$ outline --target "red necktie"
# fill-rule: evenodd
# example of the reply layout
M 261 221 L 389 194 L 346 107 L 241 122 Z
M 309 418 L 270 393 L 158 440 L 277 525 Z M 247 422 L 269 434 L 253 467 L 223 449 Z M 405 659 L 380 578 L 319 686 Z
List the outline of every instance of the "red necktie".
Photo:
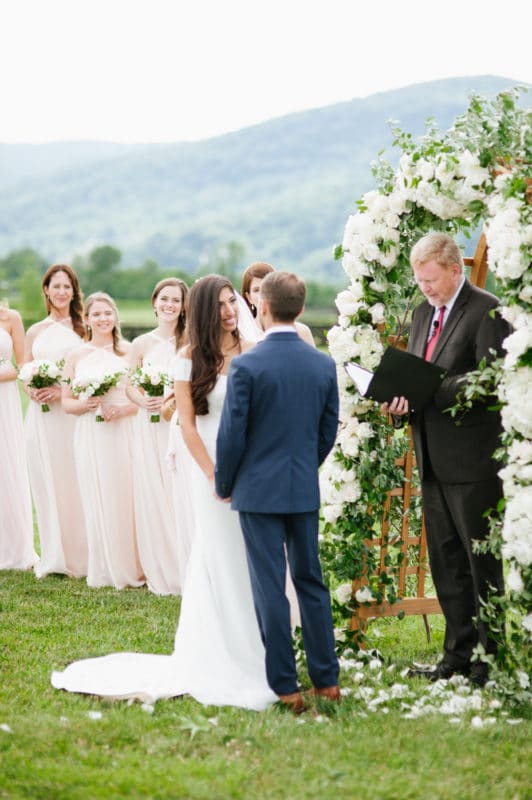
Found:
M 439 310 L 439 315 L 437 321 L 433 325 L 433 329 L 430 337 L 427 343 L 424 358 L 425 360 L 430 361 L 438 341 L 443 325 L 443 321 L 446 308 L 445 306 L 441 306 Z

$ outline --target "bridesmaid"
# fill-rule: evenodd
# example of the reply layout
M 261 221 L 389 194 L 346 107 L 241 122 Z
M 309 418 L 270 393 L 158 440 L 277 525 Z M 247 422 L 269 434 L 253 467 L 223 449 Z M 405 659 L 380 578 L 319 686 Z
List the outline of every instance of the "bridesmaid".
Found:
M 88 342 L 68 355 L 64 373 L 66 379 L 84 384 L 107 375 L 123 372 L 118 384 L 101 397 L 74 395 L 72 382 L 63 385 L 63 407 L 66 412 L 77 417 L 74 435 L 75 465 L 82 496 L 88 544 L 88 565 L 87 582 L 90 587 L 113 586 L 119 590 L 127 586 L 141 586 L 144 581 L 137 550 L 135 529 L 132 476 L 132 460 L 133 418 L 138 408 L 129 401 L 125 393 L 131 344 L 122 339 L 116 306 L 109 294 L 95 293 L 87 298 L 84 314 L 88 333 Z M 97 408 L 103 418 L 102 422 L 95 421 Z
M 167 462 L 167 450 L 171 424 L 161 414 L 162 397 L 151 397 L 130 382 L 126 390 L 128 397 L 142 409 L 135 422 L 133 474 L 136 527 L 140 561 L 149 589 L 156 594 L 177 594 L 181 592 L 181 568 L 187 555 L 179 550 L 186 535 L 182 528 L 188 523 L 183 501 L 174 508 L 174 489 L 172 475 Z M 185 304 L 188 288 L 184 282 L 175 278 L 165 278 L 157 283 L 153 291 L 151 301 L 158 324 L 156 329 L 138 337 L 132 342 L 131 363 L 133 368 L 140 367 L 169 375 L 173 373 L 172 363 L 179 348 L 183 346 L 185 339 Z M 181 486 L 175 487 L 181 494 L 186 491 L 186 484 L 181 482 L 185 475 L 179 474 Z M 160 414 L 160 422 L 154 424 L 149 421 L 153 413 Z
M 87 574 L 87 543 L 79 490 L 75 476 L 73 442 L 74 421 L 66 416 L 61 406 L 61 389 L 59 385 L 36 390 L 25 385 L 25 390 L 31 400 L 25 419 L 26 445 L 30 481 L 39 529 L 41 559 L 35 570 L 37 577 L 57 572 L 78 578 Z M 30 327 L 27 334 L 24 361 L 28 362 L 35 359 L 64 360 L 70 350 L 79 348 L 86 333 L 82 316 L 82 295 L 74 269 L 65 264 L 55 264 L 48 268 L 42 279 L 42 287 L 48 317 Z M 51 410 L 43 414 L 39 405 L 45 401 Z
M 16 384 L 17 372 L 12 362 L 13 356 L 18 365 L 22 364 L 24 349 L 24 328 L 20 315 L 16 312 L 0 305 L 0 440 L 2 444 L 2 457 L 0 463 L 0 569 L 29 569 L 39 560 L 33 548 L 33 526 L 31 501 L 25 451 L 22 410 L 18 388 Z
M 258 313 L 258 308 L 261 284 L 266 275 L 274 271 L 274 268 L 269 264 L 265 262 L 254 262 L 247 267 L 242 275 L 241 293 L 249 308 L 261 333 L 263 333 L 263 331 Z M 315 347 L 314 339 L 310 328 L 305 324 L 296 320 L 295 324 L 296 330 L 301 339 Z

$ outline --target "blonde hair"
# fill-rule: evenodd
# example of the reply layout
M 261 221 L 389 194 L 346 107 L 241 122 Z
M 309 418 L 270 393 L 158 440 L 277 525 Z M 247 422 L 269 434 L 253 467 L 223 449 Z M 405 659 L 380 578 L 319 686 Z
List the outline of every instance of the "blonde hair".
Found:
M 441 267 L 449 267 L 453 264 L 458 264 L 462 272 L 464 267 L 462 254 L 459 247 L 451 236 L 445 233 L 439 232 L 431 232 L 420 239 L 413 247 L 410 254 L 410 263 L 413 268 L 430 260 L 435 260 Z
M 113 343 L 113 351 L 118 355 L 124 355 L 125 351 L 120 348 L 120 344 L 123 340 L 118 317 L 118 310 L 115 302 L 108 293 L 100 292 L 95 292 L 87 297 L 84 308 L 84 318 L 87 319 L 90 309 L 95 302 L 103 302 L 110 306 L 113 311 L 115 318 L 115 323 L 112 331 Z M 87 338 L 90 342 L 92 338 L 92 331 L 87 324 Z

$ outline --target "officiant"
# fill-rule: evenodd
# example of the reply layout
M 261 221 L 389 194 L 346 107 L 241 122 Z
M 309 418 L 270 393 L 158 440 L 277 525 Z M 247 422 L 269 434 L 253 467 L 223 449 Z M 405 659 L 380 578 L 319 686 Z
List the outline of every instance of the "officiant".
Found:
M 442 658 L 433 669 L 424 673 L 429 680 L 447 679 L 458 673 L 468 676 L 473 685 L 483 686 L 488 678 L 487 663 L 471 659 L 478 644 L 490 655 L 497 651 L 497 636 L 504 635 L 481 619 L 481 607 L 491 590 L 500 595 L 504 592 L 502 562 L 491 553 L 474 552 L 473 541 L 487 538 L 489 528 L 485 512 L 496 507 L 502 495 L 502 485 L 497 473 L 500 466 L 492 454 L 500 445 L 501 423 L 498 411 L 493 410 L 494 398 L 478 401 L 457 422 L 447 410 L 455 404 L 469 372 L 476 370 L 484 356 L 488 361 L 501 354 L 503 341 L 510 332 L 509 327 L 497 311 L 498 299 L 493 295 L 472 285 L 466 278 L 460 249 L 451 237 L 444 233 L 429 233 L 417 242 L 411 251 L 410 260 L 416 282 L 425 299 L 414 311 L 408 346 L 410 352 L 436 364 L 446 371 L 446 376 L 428 404 L 420 411 L 409 414 L 408 401 L 403 397 L 395 397 L 392 402 L 383 404 L 383 410 L 397 417 L 410 417 L 421 484 L 431 570 L 437 594 L 445 619 L 445 634 Z

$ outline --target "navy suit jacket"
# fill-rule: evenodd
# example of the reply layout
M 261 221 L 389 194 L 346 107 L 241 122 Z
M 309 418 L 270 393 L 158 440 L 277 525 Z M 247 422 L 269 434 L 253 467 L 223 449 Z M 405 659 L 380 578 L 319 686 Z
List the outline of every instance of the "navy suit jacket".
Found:
M 500 444 L 501 424 L 499 413 L 488 409 L 496 402 L 491 397 L 486 403 L 477 402 L 458 424 L 446 409 L 454 405 L 464 376 L 476 369 L 484 355 L 490 360 L 490 349 L 502 354 L 502 341 L 511 332 L 510 325 L 495 311 L 499 300 L 493 295 L 472 285 L 466 280 L 445 323 L 433 354 L 432 361 L 447 370 L 447 376 L 432 399 L 421 413 L 413 413 L 411 419 L 417 462 L 421 477 L 428 457 L 435 477 L 442 482 L 459 483 L 487 480 L 495 476 L 501 465 L 491 457 Z M 414 311 L 407 350 L 423 358 L 434 309 L 425 300 Z
M 215 482 L 217 494 L 223 498 L 231 497 L 233 508 L 240 511 L 262 513 L 299 513 L 317 510 L 320 506 L 318 468 L 332 448 L 336 437 L 338 421 L 338 391 L 335 365 L 332 359 L 301 340 L 297 333 L 280 332 L 271 334 L 250 350 L 232 360 L 228 378 L 227 391 L 217 439 Z

